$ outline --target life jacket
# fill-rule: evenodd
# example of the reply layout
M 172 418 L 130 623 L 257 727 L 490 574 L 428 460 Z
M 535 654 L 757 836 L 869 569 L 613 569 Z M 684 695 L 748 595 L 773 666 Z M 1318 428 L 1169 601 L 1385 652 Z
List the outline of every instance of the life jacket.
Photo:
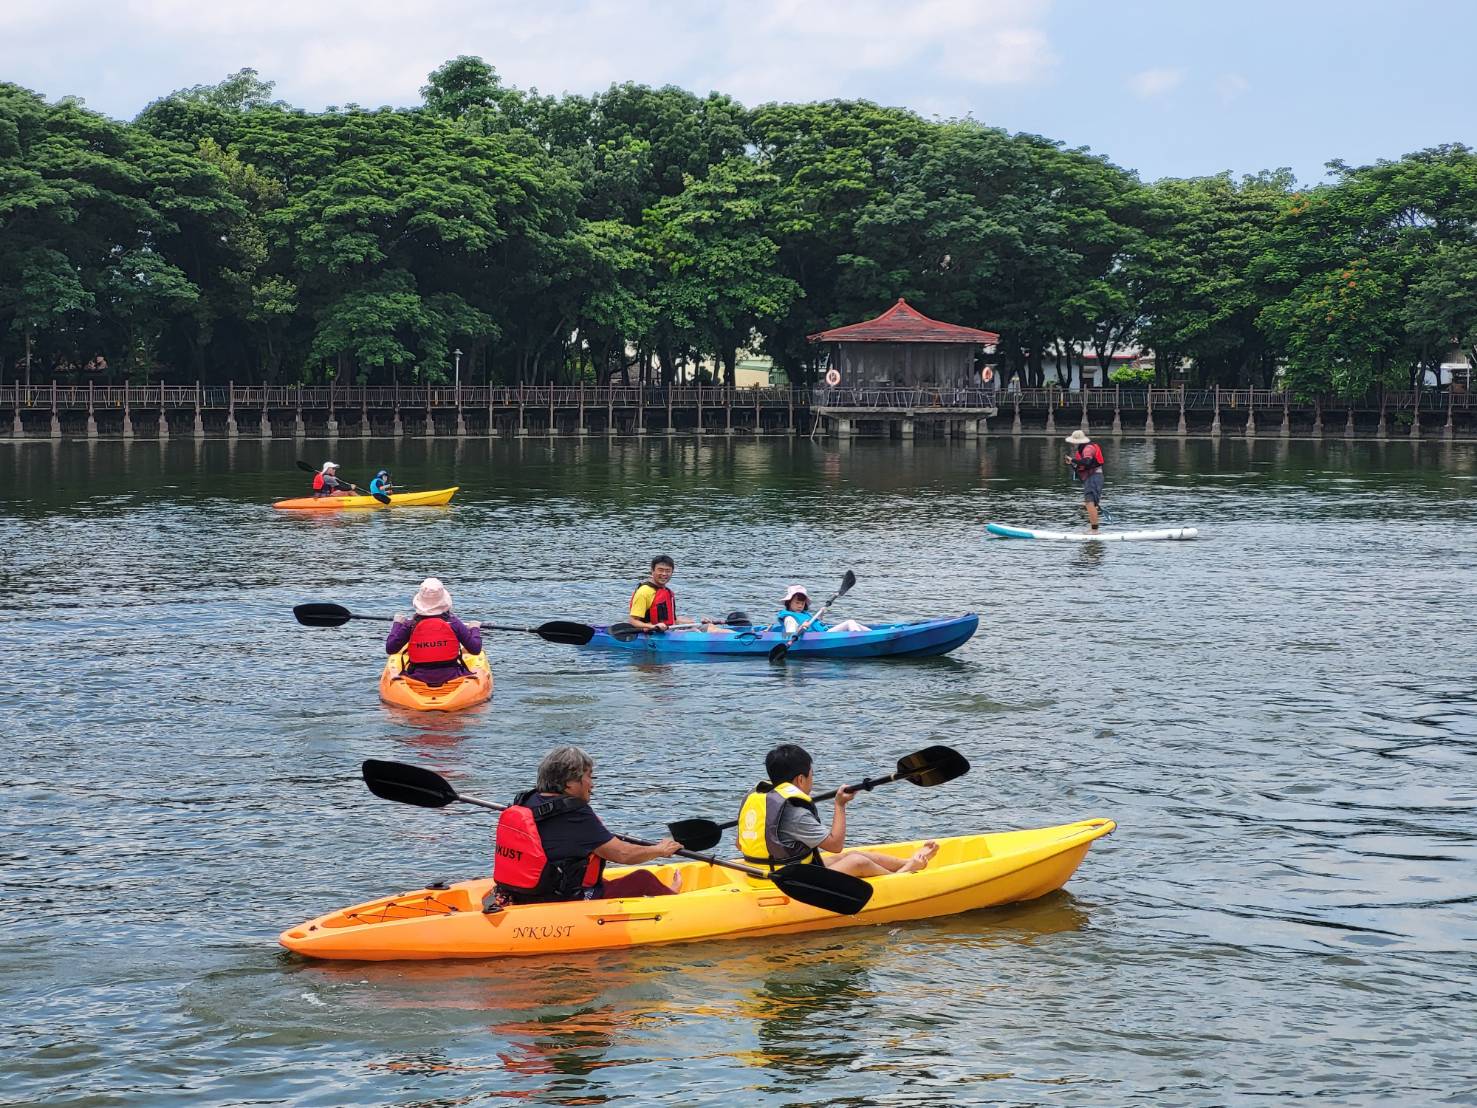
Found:
M 658 586 L 654 580 L 648 578 L 638 585 L 637 592 L 645 585 L 654 589 L 655 593 L 645 613 L 631 613 L 650 623 L 665 623 L 669 625 L 676 622 L 676 605 L 674 593 L 668 586 Z M 635 601 L 635 591 L 631 600 Z
M 737 828 L 737 840 L 740 851 L 746 861 L 775 868 L 801 861 L 821 863 L 820 853 L 816 848 L 801 847 L 797 850 L 783 845 L 778 836 L 780 818 L 787 806 L 792 805 L 806 809 L 819 818 L 818 810 L 813 801 L 792 782 L 784 782 L 776 786 L 762 781 L 745 800 L 741 808 Z
M 312 482 L 312 489 L 316 492 L 321 492 L 325 490 L 325 475 L 321 472 L 315 472 Z
M 1105 460 L 1101 450 L 1097 443 L 1091 442 L 1077 446 L 1074 452 L 1073 465 L 1078 480 L 1085 480 L 1094 471 L 1101 468 L 1105 465 Z
M 587 896 L 600 882 L 605 862 L 595 854 L 563 860 L 551 860 L 545 850 L 538 825 L 578 808 L 584 802 L 572 796 L 545 797 L 534 788 L 518 795 L 500 816 L 495 835 L 495 858 L 493 875 L 496 892 L 511 901 L 527 903 L 569 900 Z
M 461 653 L 460 645 L 455 631 L 449 621 L 439 616 L 417 617 L 407 648 L 407 656 L 411 666 L 430 664 L 441 664 L 459 660 Z
M 390 482 L 388 476 L 384 477 L 377 475 L 370 482 L 369 490 L 371 495 L 379 493 L 387 493 L 386 484 Z
M 796 612 L 783 608 L 776 616 L 771 630 L 785 632 L 785 618 L 793 618 L 798 625 L 802 625 L 814 614 L 808 611 Z M 806 630 L 810 632 L 823 632 L 828 630 L 828 625 L 816 619 Z

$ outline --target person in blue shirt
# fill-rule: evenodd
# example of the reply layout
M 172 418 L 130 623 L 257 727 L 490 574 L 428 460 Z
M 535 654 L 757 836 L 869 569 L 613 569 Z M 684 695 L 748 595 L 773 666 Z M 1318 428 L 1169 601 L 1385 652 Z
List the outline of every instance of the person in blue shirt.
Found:
M 370 495 L 391 495 L 394 491 L 394 485 L 388 470 L 380 469 L 372 478 L 369 487 Z
M 788 587 L 782 602 L 782 606 L 769 630 L 779 631 L 788 634 L 795 634 L 809 617 L 810 600 L 803 586 L 795 584 Z M 849 632 L 868 631 L 868 627 L 854 620 L 849 619 L 832 626 L 818 620 L 811 623 L 807 632 Z

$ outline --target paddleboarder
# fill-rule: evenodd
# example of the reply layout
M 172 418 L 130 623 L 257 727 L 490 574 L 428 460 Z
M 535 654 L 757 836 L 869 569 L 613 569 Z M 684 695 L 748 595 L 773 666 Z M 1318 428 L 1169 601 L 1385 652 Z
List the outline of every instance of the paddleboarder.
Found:
M 1099 511 L 1103 489 L 1105 460 L 1100 447 L 1083 431 L 1078 429 L 1065 439 L 1066 443 L 1074 447 L 1073 452 L 1064 459 L 1073 469 L 1075 478 L 1083 482 L 1083 504 L 1088 516 L 1090 531 L 1099 531 Z

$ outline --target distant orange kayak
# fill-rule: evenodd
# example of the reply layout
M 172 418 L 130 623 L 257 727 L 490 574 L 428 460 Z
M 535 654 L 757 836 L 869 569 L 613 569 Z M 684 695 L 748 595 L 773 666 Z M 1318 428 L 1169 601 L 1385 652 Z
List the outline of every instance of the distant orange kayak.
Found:
M 474 655 L 463 653 L 462 662 L 471 671 L 467 676 L 432 687 L 403 673 L 407 658 L 404 652 L 388 657 L 380 679 L 379 694 L 383 701 L 394 706 L 423 711 L 456 711 L 472 707 L 490 699 L 493 693 L 493 678 L 484 652 Z
M 319 511 L 354 509 L 378 509 L 401 506 L 443 506 L 449 502 L 460 487 L 390 494 L 390 504 L 382 503 L 371 495 L 360 495 L 290 498 L 274 502 L 272 506 L 277 509 Z

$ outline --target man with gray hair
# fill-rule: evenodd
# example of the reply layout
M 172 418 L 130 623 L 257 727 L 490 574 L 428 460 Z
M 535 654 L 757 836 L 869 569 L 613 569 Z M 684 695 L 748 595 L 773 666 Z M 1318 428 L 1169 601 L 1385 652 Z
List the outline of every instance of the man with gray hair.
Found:
M 634 866 L 676 854 L 681 845 L 670 837 L 648 847 L 632 844 L 611 834 L 590 806 L 595 777 L 593 760 L 580 748 L 569 745 L 553 748 L 539 763 L 536 788 L 520 794 L 499 820 L 494 874 L 496 895 L 502 903 L 534 903 L 565 900 L 667 895 L 680 891 L 680 873 L 671 888 L 648 870 L 638 870 L 606 882 L 603 877 L 605 862 Z

